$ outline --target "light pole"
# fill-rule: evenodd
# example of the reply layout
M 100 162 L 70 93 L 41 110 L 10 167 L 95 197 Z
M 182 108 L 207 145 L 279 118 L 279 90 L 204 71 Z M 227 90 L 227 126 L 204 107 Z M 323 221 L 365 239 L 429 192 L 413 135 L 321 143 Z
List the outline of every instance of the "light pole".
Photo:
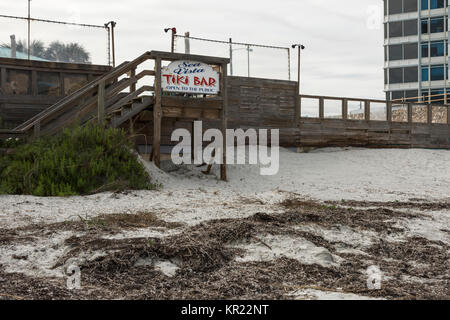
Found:
M 110 27 L 111 33 L 112 51 L 112 64 L 114 68 L 115 66 L 115 34 L 114 29 L 116 25 L 116 22 L 112 21 L 109 22 L 104 25 L 109 28 L 108 25 L 111 25 L 111 29 Z
M 298 48 L 298 74 L 297 91 L 298 91 L 297 95 L 295 112 L 295 116 L 297 125 L 300 125 L 300 120 L 302 112 L 301 109 L 301 102 L 300 89 L 301 69 L 301 50 L 305 49 L 305 46 L 301 44 L 293 44 L 292 47 L 294 50 L 297 46 Z
M 253 52 L 253 49 L 250 48 L 250 44 L 249 46 L 248 44 L 246 48 L 230 49 L 230 54 L 232 57 L 232 52 L 234 51 L 243 50 L 247 50 L 248 69 L 248 77 L 250 77 L 250 52 Z M 231 67 L 232 69 L 232 66 Z
M 296 44 L 292 45 L 292 47 L 294 50 L 297 46 L 298 48 L 298 81 L 297 85 L 298 89 L 298 94 L 300 94 L 300 88 L 301 70 L 301 50 L 304 50 L 305 48 L 305 46 L 301 44 Z
M 170 28 L 166 28 L 163 30 L 167 33 L 170 29 L 172 37 L 171 38 L 171 52 L 174 53 L 175 47 L 175 36 L 177 32 L 176 28 L 174 27 Z
M 30 60 L 30 55 L 31 51 L 30 44 L 30 32 L 31 26 L 30 28 L 31 16 L 30 12 L 31 10 L 30 8 L 31 4 L 31 0 L 28 0 L 28 60 Z
M 250 52 L 254 50 L 250 49 L 250 46 L 247 46 L 248 63 L 248 77 L 250 77 Z
M 233 76 L 233 53 L 232 42 L 232 38 L 229 38 L 230 54 L 230 75 Z

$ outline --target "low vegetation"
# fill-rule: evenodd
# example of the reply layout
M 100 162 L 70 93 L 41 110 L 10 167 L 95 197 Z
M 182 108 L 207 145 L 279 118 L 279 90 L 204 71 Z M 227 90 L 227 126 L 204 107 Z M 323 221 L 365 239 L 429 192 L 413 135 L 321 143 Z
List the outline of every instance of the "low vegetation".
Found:
M 142 165 L 132 151 L 132 146 L 124 131 L 119 129 L 106 129 L 101 126 L 89 125 L 72 127 L 55 136 L 40 138 L 30 143 L 19 145 L 12 154 L 0 156 L 0 193 L 7 194 L 29 194 L 39 196 L 61 196 L 80 195 L 112 190 L 117 191 L 135 189 L 152 189 L 156 186 L 150 182 L 150 178 Z

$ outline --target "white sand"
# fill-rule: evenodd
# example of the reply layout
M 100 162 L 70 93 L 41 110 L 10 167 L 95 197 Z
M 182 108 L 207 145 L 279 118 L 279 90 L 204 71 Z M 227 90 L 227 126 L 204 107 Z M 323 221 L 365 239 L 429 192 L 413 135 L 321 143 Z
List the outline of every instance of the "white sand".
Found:
M 11 228 L 31 223 L 64 221 L 68 219 L 77 219 L 106 213 L 152 211 L 170 221 L 182 221 L 189 224 L 195 224 L 208 219 L 235 217 L 243 217 L 254 214 L 253 206 L 237 207 L 223 205 L 235 203 L 242 197 L 256 198 L 269 205 L 278 202 L 288 195 L 283 191 L 296 193 L 303 196 L 321 200 L 339 200 L 343 199 L 388 201 L 414 198 L 450 200 L 450 151 L 442 150 L 413 150 L 327 149 L 305 154 L 296 153 L 281 149 L 279 174 L 272 176 L 260 176 L 258 166 L 244 165 L 230 165 L 228 169 L 229 183 L 217 180 L 218 168 L 212 169 L 215 175 L 205 176 L 200 171 L 204 169 L 189 165 L 182 174 L 178 172 L 166 173 L 154 167 L 152 163 L 146 164 L 153 177 L 165 186 L 161 191 L 140 191 L 116 197 L 109 192 L 91 196 L 62 198 L 42 198 L 30 196 L 0 196 L 0 228 Z
M 270 261 L 278 258 L 285 257 L 297 260 L 304 264 L 318 264 L 325 267 L 336 266 L 338 265 L 339 258 L 332 255 L 327 249 L 316 246 L 309 241 L 301 238 L 294 238 L 286 236 L 267 236 L 263 237 L 258 237 L 257 240 L 250 243 L 242 243 L 231 245 L 235 248 L 240 248 L 245 250 L 245 255 L 236 259 L 238 262 L 261 261 Z
M 161 219 L 170 222 L 181 222 L 188 226 L 214 219 L 247 217 L 259 212 L 275 213 L 284 210 L 276 203 L 293 196 L 322 200 L 353 200 L 380 201 L 407 200 L 411 198 L 446 201 L 450 201 L 450 151 L 440 150 L 376 150 L 347 148 L 349 149 L 327 149 L 305 154 L 301 154 L 282 149 L 280 157 L 280 172 L 274 176 L 260 176 L 259 166 L 235 165 L 228 167 L 228 183 L 217 180 L 218 168 L 213 168 L 213 175 L 206 176 L 200 171 L 204 169 L 190 166 L 168 173 L 162 171 L 147 162 L 146 166 L 152 177 L 164 185 L 163 189 L 156 191 L 138 191 L 117 195 L 105 193 L 90 196 L 61 198 L 44 198 L 29 196 L 0 196 L 0 228 L 13 228 L 38 223 L 50 223 L 72 220 L 84 219 L 102 214 L 120 213 L 153 212 Z M 62 276 L 63 269 L 50 270 L 51 266 L 65 253 L 64 240 L 73 234 L 62 233 L 49 238 L 38 238 L 33 242 L 0 246 L 0 264 L 4 266 L 7 272 L 20 272 L 37 276 Z M 265 237 L 261 239 L 273 249 L 269 249 L 257 241 L 244 244 L 234 244 L 247 252 L 239 261 L 253 261 L 270 260 L 280 256 L 285 256 L 300 260 L 304 263 L 315 263 L 330 267 L 341 262 L 338 257 L 304 239 Z M 426 217 L 418 219 L 398 219 L 397 226 L 405 228 L 407 236 L 419 235 L 429 239 L 450 243 L 450 211 L 428 212 Z M 329 241 L 340 241 L 352 246 L 336 252 L 362 252 L 380 236 L 375 233 L 351 229 L 345 226 L 329 230 L 313 225 L 304 224 L 298 229 L 319 235 Z M 181 232 L 183 228 L 172 230 L 161 228 L 146 228 L 122 232 L 105 238 L 116 239 L 147 237 L 163 237 Z M 355 295 L 308 289 L 291 293 L 298 298 L 329 299 L 364 298 Z M 168 276 L 173 276 L 179 267 L 174 261 L 150 261 L 154 266 Z M 84 253 L 83 259 L 88 259 L 101 253 Z M 384 239 L 388 241 L 397 241 L 402 239 Z

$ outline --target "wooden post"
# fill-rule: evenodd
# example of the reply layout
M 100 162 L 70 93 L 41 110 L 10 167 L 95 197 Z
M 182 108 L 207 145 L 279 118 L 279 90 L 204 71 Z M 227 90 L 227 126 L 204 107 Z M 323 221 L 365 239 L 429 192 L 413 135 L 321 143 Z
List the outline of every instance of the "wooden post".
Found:
M 0 83 L 2 90 L 6 86 L 7 76 L 6 68 L 2 67 L 0 71 Z
M 348 99 L 345 99 L 345 97 L 342 101 L 342 118 L 343 120 L 347 120 L 348 118 Z
M 428 104 L 427 111 L 427 122 L 428 124 L 432 124 L 432 110 L 433 106 L 432 104 Z
M 33 96 L 37 96 L 38 95 L 37 80 L 37 71 L 33 70 L 31 74 L 31 91 Z
M 386 121 L 389 123 L 393 122 L 392 121 L 392 102 L 388 101 L 386 103 Z
M 223 63 L 221 67 L 222 74 L 220 88 L 221 86 L 221 95 L 223 100 L 222 103 L 222 109 L 221 113 L 222 123 L 221 129 L 223 137 L 222 163 L 221 166 L 221 181 L 227 181 L 227 160 L 226 156 L 227 144 L 226 134 L 227 124 L 227 111 L 228 105 L 227 82 L 227 64 Z
M 321 97 L 319 99 L 319 117 L 320 119 L 324 119 L 324 99 L 325 98 Z
M 191 124 L 191 157 L 192 163 L 194 163 L 195 157 L 195 145 L 194 128 L 194 121 L 192 121 Z
M 40 121 L 39 121 L 35 123 L 33 128 L 34 130 L 34 138 L 36 139 L 40 137 Z
M 103 123 L 105 119 L 105 83 L 106 82 L 102 81 L 99 83 L 98 90 L 98 99 L 97 103 L 98 111 L 98 123 Z
M 366 121 L 370 121 L 370 111 L 371 113 L 370 106 L 370 102 L 369 100 L 365 100 L 364 103 L 364 107 L 365 119 Z
M 152 160 L 159 169 L 160 167 L 160 153 L 161 131 L 162 105 L 161 104 L 162 99 L 161 82 L 161 58 L 155 58 L 155 80 L 154 84 L 155 90 L 155 101 L 153 113 L 153 118 L 154 126 L 152 150 L 153 159 Z
M 407 115 L 408 123 L 411 124 L 412 124 L 413 120 L 412 105 L 413 104 L 409 103 L 407 105 Z
M 447 124 L 450 125 L 450 106 L 447 106 Z
M 130 79 L 133 80 L 136 76 L 136 68 L 133 68 L 130 72 Z M 130 93 L 132 93 L 136 91 L 136 82 L 135 82 L 130 85 Z
M 59 78 L 60 88 L 59 90 L 60 96 L 65 96 L 64 79 L 64 75 L 61 71 L 59 74 Z
M 300 124 L 301 114 L 301 94 L 300 96 L 297 92 L 296 96 L 295 115 L 295 124 L 298 125 Z

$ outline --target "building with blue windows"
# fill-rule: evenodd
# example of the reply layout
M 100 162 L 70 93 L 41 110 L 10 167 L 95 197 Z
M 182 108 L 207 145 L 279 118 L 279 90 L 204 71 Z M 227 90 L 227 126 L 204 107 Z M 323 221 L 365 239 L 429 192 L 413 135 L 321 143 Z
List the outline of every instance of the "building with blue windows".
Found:
M 385 54 L 384 79 L 386 96 L 388 100 L 405 99 L 409 101 L 426 101 L 436 103 L 447 103 L 447 94 L 450 99 L 450 87 L 448 67 L 448 0 L 384 0 L 384 44 Z

